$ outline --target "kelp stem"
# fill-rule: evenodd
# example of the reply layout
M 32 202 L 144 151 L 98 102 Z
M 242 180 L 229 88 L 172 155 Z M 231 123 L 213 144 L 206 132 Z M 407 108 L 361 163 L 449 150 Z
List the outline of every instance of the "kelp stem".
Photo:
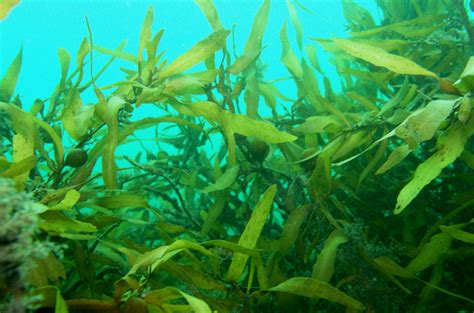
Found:
M 120 309 L 115 302 L 109 302 L 101 300 L 85 299 L 75 299 L 66 301 L 68 307 L 70 312 L 93 312 L 114 313 L 119 313 Z

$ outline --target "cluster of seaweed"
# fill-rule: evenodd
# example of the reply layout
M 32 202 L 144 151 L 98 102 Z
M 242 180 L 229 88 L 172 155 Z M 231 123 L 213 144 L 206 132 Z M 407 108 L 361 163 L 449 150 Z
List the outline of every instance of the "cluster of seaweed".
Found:
M 195 0 L 214 31 L 171 62 L 165 59 L 159 45 L 164 31 L 152 32 L 153 8 L 148 10 L 140 32 L 138 53 L 126 52 L 124 43 L 113 49 L 94 44 L 90 26 L 73 62 L 70 52 L 59 48 L 60 80 L 49 98 L 38 100 L 26 111 L 15 89 L 22 62 L 21 50 L 0 82 L 0 266 L 0 300 L 9 312 L 314 312 L 471 312 L 474 306 L 472 208 L 474 204 L 473 172 L 474 90 L 473 26 L 462 0 L 376 0 L 383 16 L 379 24 L 365 8 L 350 0 L 342 0 L 349 38 L 305 38 L 299 14 L 316 14 L 296 1 L 287 1 L 290 22 L 297 38 L 290 42 L 285 21 L 281 29 L 281 65 L 288 70 L 289 78 L 266 77 L 263 40 L 271 3 L 264 0 L 253 21 L 252 29 L 242 53 L 238 53 L 211 0 Z M 315 42 L 330 54 L 343 86 L 337 92 L 317 61 Z M 99 87 L 96 81 L 116 58 L 129 63 L 124 79 Z M 94 55 L 103 54 L 111 58 L 100 70 L 94 72 Z M 148 106 L 153 113 L 138 120 L 135 113 L 140 106 Z M 131 156 L 120 148 L 127 145 L 140 146 L 139 152 Z M 96 102 L 83 104 L 84 93 L 93 90 Z M 21 256 L 14 255 L 12 245 L 24 245 Z M 7 1 L 0 6 L 1 18 L 7 14 L 1 11 L 18 1 Z M 268 106 L 271 117 L 261 117 L 262 105 Z M 293 96 L 281 84 L 294 84 Z

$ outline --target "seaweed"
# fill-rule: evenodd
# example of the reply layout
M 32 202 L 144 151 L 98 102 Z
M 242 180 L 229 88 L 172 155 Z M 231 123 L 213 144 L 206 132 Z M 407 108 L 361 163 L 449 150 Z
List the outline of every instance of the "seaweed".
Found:
M 473 248 L 472 209 L 473 205 L 474 61 L 472 54 L 473 25 L 462 0 L 376 1 L 382 14 L 380 23 L 368 10 L 351 0 L 342 1 L 349 34 L 346 38 L 310 38 L 299 16 L 315 13 L 297 1 L 287 1 L 290 24 L 282 20 L 280 39 L 282 47 L 280 65 L 287 69 L 289 77 L 267 77 L 264 46 L 271 1 L 263 0 L 241 54 L 237 51 L 231 32 L 211 0 L 195 0 L 213 31 L 173 60 L 166 60 L 160 42 L 166 31 L 153 32 L 154 8 L 148 8 L 139 37 L 138 52 L 128 52 L 124 43 L 113 49 L 93 43 L 93 24 L 86 20 L 87 33 L 74 57 L 63 48 L 57 49 L 61 69 L 57 86 L 46 99 L 39 99 L 26 111 L 15 91 L 22 63 L 22 47 L 0 81 L 0 266 L 0 310 L 8 312 L 338 312 L 423 312 L 472 311 L 474 304 L 472 273 Z M 98 86 L 98 79 L 117 58 L 128 63 L 122 79 Z M 317 58 L 323 48 L 329 54 L 339 77 L 328 77 Z M 109 55 L 110 60 L 95 72 L 95 54 Z M 15 1 L 0 5 L 0 18 L 4 18 Z M 148 116 L 140 118 L 137 110 L 147 108 Z M 95 100 L 83 101 L 92 90 Z M 290 39 L 288 28 L 294 28 L 295 39 Z

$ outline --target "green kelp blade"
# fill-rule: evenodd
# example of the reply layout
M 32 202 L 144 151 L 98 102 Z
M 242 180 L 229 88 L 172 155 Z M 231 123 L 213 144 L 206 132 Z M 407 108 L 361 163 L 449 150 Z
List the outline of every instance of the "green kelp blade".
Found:
M 424 27 L 420 24 L 425 24 L 431 26 L 436 23 L 446 18 L 446 15 L 427 15 L 408 20 L 400 22 L 382 26 L 375 27 L 364 31 L 356 32 L 352 32 L 351 35 L 356 38 L 367 37 L 372 37 L 382 32 L 390 31 L 403 28 L 410 27 L 414 29 Z
M 21 0 L 2 0 L 2 2 L 0 2 L 0 21 L 6 18 L 11 10 L 13 9 L 13 7 L 17 5 L 20 1 Z
M 8 168 L 13 164 L 7 160 L 8 159 L 3 156 L 0 156 L 0 171 L 2 171 Z
M 296 9 L 291 1 L 292 0 L 287 0 L 286 2 L 288 10 L 290 15 L 290 19 L 292 23 L 295 30 L 298 47 L 301 51 L 302 47 L 303 33 L 303 28 L 299 19 Z
M 194 312 L 205 313 L 212 313 L 212 311 L 209 306 L 206 302 L 198 298 L 192 296 L 180 290 L 177 291 L 186 299 L 186 300 Z
M 466 66 L 459 79 L 454 84 L 454 86 L 464 93 L 473 92 L 474 90 L 474 57 L 470 57 L 468 62 Z
M 322 109 L 330 113 L 335 115 L 348 126 L 351 125 L 343 113 L 328 100 L 321 96 L 319 89 L 317 80 L 314 72 L 310 66 L 304 60 L 301 62 L 302 70 L 302 74 L 303 84 L 306 94 L 306 96 L 310 103 L 317 112 Z
M 338 166 L 342 165 L 358 157 L 371 149 L 384 140 L 396 135 L 406 140 L 408 145 L 408 149 L 412 150 L 416 147 L 418 143 L 431 139 L 442 124 L 442 122 L 448 118 L 456 102 L 455 100 L 435 100 L 430 102 L 427 106 L 412 113 L 401 123 L 397 127 L 374 142 L 367 148 L 361 152 L 349 158 L 334 164 Z M 465 126 L 467 130 L 469 127 Z
M 262 46 L 262 41 L 265 31 L 268 19 L 269 12 L 270 8 L 270 0 L 265 0 L 256 15 L 253 22 L 252 29 L 246 44 L 244 51 L 244 53 L 261 50 Z
M 214 32 L 224 28 L 220 20 L 218 12 L 213 1 L 214 0 L 194 0 L 194 1 L 199 7 L 203 13 L 206 17 Z
M 379 167 L 375 173 L 375 175 L 378 175 L 386 172 L 404 160 L 413 150 L 411 149 L 410 148 L 408 144 L 404 144 L 395 148 L 390 154 L 385 162 Z
M 322 298 L 334 303 L 338 303 L 347 307 L 359 310 L 365 310 L 366 308 L 363 304 L 329 284 L 312 278 L 302 277 L 293 277 L 272 288 L 266 290 L 266 291 L 279 292 L 283 292 L 305 297 L 314 298 Z
M 260 53 L 262 49 L 262 41 L 265 30 L 267 24 L 270 7 L 270 0 L 265 0 L 256 15 L 254 19 L 252 29 L 248 39 L 245 46 L 243 54 L 237 58 L 233 65 L 232 65 L 226 70 L 231 74 L 238 74 L 248 68 L 251 63 L 257 58 Z
M 303 70 L 301 66 L 299 58 L 296 55 L 291 48 L 291 46 L 288 38 L 287 29 L 287 23 L 285 22 L 282 27 L 280 34 L 280 39 L 282 46 L 282 51 L 280 59 L 282 63 L 287 69 L 291 74 L 294 78 L 301 79 L 303 75 Z
M 270 212 L 274 197 L 277 189 L 276 185 L 273 185 L 267 189 L 260 200 L 257 204 L 239 240 L 238 244 L 244 247 L 252 249 L 255 248 L 258 239 L 268 216 Z M 237 281 L 240 277 L 246 265 L 249 256 L 241 253 L 236 253 L 229 268 L 227 275 L 227 280 L 232 281 Z
M 57 52 L 61 68 L 61 83 L 64 83 L 66 80 L 70 64 L 70 61 L 71 57 L 69 53 L 66 49 L 62 48 L 59 48 Z
M 48 286 L 51 283 L 59 283 L 61 278 L 66 280 L 67 274 L 64 265 L 60 262 L 53 252 L 48 252 L 45 256 L 41 258 L 35 257 L 31 257 L 30 261 L 31 266 L 26 269 L 25 282 L 34 287 Z
M 38 226 L 44 230 L 49 232 L 56 233 L 60 235 L 64 233 L 85 233 L 96 232 L 97 228 L 92 224 L 80 221 L 66 216 L 60 212 L 56 211 L 47 211 L 39 214 L 41 221 Z
M 254 118 L 258 116 L 258 108 L 260 95 L 260 91 L 258 89 L 257 71 L 255 67 L 251 67 L 246 73 L 246 84 L 244 96 L 244 100 L 246 107 L 246 112 L 247 116 Z
M 349 23 L 351 30 L 370 29 L 376 26 L 376 25 L 369 11 L 358 5 L 355 1 L 351 0 L 343 0 L 342 2 L 343 10 L 343 14 L 345 18 Z
M 380 48 L 346 39 L 336 38 L 332 40 L 336 45 L 347 53 L 355 57 L 363 60 L 377 66 L 384 67 L 395 73 L 411 75 L 418 75 L 432 77 L 438 79 L 440 78 L 434 73 L 424 68 L 412 61 L 403 57 L 393 54 L 391 54 Z
M 214 82 L 218 73 L 218 70 L 207 70 L 198 72 L 180 75 L 176 75 L 171 78 L 164 83 L 164 87 L 160 92 L 155 88 L 149 90 L 153 93 L 152 97 L 145 98 L 140 101 L 147 102 L 153 102 L 161 100 L 165 97 L 173 97 L 181 95 L 200 94 L 205 94 L 205 86 Z M 143 91 L 140 97 L 142 98 Z M 162 85 L 157 88 L 159 89 Z
M 395 129 L 395 133 L 398 137 L 404 139 L 410 146 L 410 142 L 413 145 L 432 139 L 443 121 L 446 120 L 451 113 L 453 108 L 457 101 L 453 100 L 435 100 L 430 102 L 423 108 L 414 112 L 401 124 Z
M 115 149 L 119 142 L 119 136 L 118 113 L 121 108 L 125 105 L 125 101 L 116 96 L 112 96 L 106 103 L 99 103 L 96 107 L 95 111 L 101 119 L 107 126 L 107 130 L 106 141 L 102 153 L 102 163 L 104 183 L 108 189 L 116 189 L 117 184 L 116 180 L 116 176 Z
M 143 50 L 145 49 L 147 42 L 151 40 L 152 34 L 152 26 L 154 18 L 154 14 L 153 7 L 149 6 L 144 20 L 142 26 L 140 33 L 139 42 L 138 57 L 138 61 L 142 61 L 143 59 Z
M 0 102 L 0 110 L 3 110 L 9 114 L 13 122 L 13 128 L 15 132 L 21 134 L 30 141 L 34 143 L 37 148 L 39 148 L 39 142 L 37 142 L 37 134 L 38 130 L 31 125 L 35 124 L 44 130 L 51 139 L 54 145 L 55 158 L 57 163 L 61 164 L 63 160 L 64 154 L 64 149 L 62 143 L 61 138 L 51 126 L 42 120 L 34 116 L 30 113 L 24 111 L 18 107 L 10 103 L 6 103 Z
M 165 287 L 165 288 L 153 290 L 146 293 L 144 297 L 145 302 L 152 305 L 157 306 L 161 306 L 163 303 L 181 298 L 182 296 L 174 290 L 174 288 L 169 287 Z
M 198 102 L 186 104 L 173 104 L 173 107 L 182 114 L 193 116 L 204 116 L 211 124 L 216 123 L 221 125 L 223 129 L 223 134 L 226 138 L 228 142 L 228 154 L 229 164 L 233 165 L 235 162 L 235 154 L 236 144 L 234 134 L 237 133 L 247 137 L 253 136 L 269 143 L 280 143 L 294 141 L 297 137 L 287 133 L 280 131 L 270 122 L 257 120 L 243 115 L 232 113 L 222 109 L 215 103 L 207 101 Z
M 319 63 L 316 53 L 317 49 L 316 49 L 315 45 L 306 45 L 304 49 L 310 63 L 316 70 L 322 74 L 323 72 Z
M 409 183 L 403 187 L 397 198 L 397 203 L 394 212 L 395 214 L 399 214 L 406 208 L 422 189 L 438 176 L 444 168 L 456 160 L 460 156 L 464 149 L 465 144 L 474 132 L 474 118 L 471 117 L 468 123 L 464 125 L 459 121 L 454 124 L 438 138 L 437 147 L 437 151 L 421 164 L 417 168 L 413 177 Z
M 242 254 L 246 254 L 250 256 L 257 256 L 264 250 L 245 247 L 236 243 L 228 241 L 222 240 L 212 240 L 201 243 L 203 245 L 211 245 L 225 249 L 230 251 L 237 252 Z
M 441 257 L 451 248 L 452 238 L 448 234 L 444 233 L 439 233 L 433 236 L 432 236 L 430 241 L 421 247 L 419 254 L 413 259 L 411 261 L 406 268 L 407 271 L 414 274 L 425 269 L 438 262 Z
M 30 156 L 23 158 L 17 162 L 12 163 L 8 163 L 11 165 L 4 171 L 0 172 L 0 177 L 14 178 L 18 176 L 27 175 L 24 177 L 28 177 L 28 173 L 35 167 L 37 159 L 34 155 L 30 155 Z M 15 144 L 15 140 L 14 138 L 14 142 Z
M 341 230 L 335 229 L 337 230 L 332 231 L 328 238 L 325 240 L 324 246 L 322 250 L 318 256 L 315 264 L 312 271 L 312 278 L 316 279 L 319 281 L 328 283 L 331 279 L 334 273 L 334 267 L 336 259 L 336 255 L 338 247 L 342 244 L 348 241 L 348 239 Z
M 132 54 L 128 52 L 122 51 L 122 44 L 126 44 L 125 43 L 124 41 L 119 48 L 115 49 L 110 49 L 94 44 L 93 48 L 98 52 L 109 55 L 115 58 L 121 59 L 133 63 L 138 64 L 138 58 Z
M 217 51 L 221 49 L 225 46 L 227 36 L 229 35 L 230 31 L 222 29 L 215 32 L 210 35 L 196 44 L 191 48 L 183 54 L 171 62 L 160 74 L 161 77 L 168 77 L 183 72 L 197 64 L 204 61 L 213 54 Z
M 215 279 L 207 273 L 204 269 L 200 268 L 199 269 L 189 265 L 183 265 L 178 261 L 168 260 L 168 262 L 163 265 L 163 270 L 169 273 L 173 276 L 177 278 L 187 277 L 190 279 L 186 282 L 187 286 L 192 284 L 202 289 L 208 290 L 221 291 L 226 291 L 227 287 L 225 283 Z
M 152 40 L 146 42 L 145 46 L 148 59 L 147 60 L 147 64 L 148 70 L 150 73 L 154 70 L 153 69 L 156 64 L 160 59 L 163 53 L 163 52 L 157 54 L 158 47 L 160 43 L 164 33 L 164 29 L 160 29 L 153 37 Z
M 91 125 L 95 110 L 95 107 L 91 105 L 83 105 L 80 94 L 76 88 L 72 88 L 69 92 L 65 102 L 61 118 L 63 126 L 66 131 L 74 140 L 79 141 L 83 139 L 86 135 Z
M 76 63 L 77 67 L 72 76 L 68 79 L 71 80 L 74 75 L 74 74 L 78 73 L 78 76 L 75 85 L 78 86 L 81 82 L 83 78 L 84 72 L 84 62 L 86 57 L 89 53 L 91 48 L 91 46 L 87 38 L 83 38 L 82 42 L 76 55 Z M 59 91 L 57 90 L 56 89 L 55 93 Z
M 239 172 L 239 166 L 237 165 L 233 165 L 235 166 L 232 166 L 228 169 L 219 177 L 217 179 L 215 183 L 208 186 L 203 189 L 202 192 L 206 193 L 213 192 L 221 190 L 223 190 L 230 187 L 234 182 Z
M 111 210 L 115 209 L 128 208 L 149 208 L 148 202 L 142 196 L 131 194 L 122 193 L 111 196 L 107 196 L 95 198 L 88 201 L 85 203 L 90 203 Z
M 327 133 L 337 133 L 343 129 L 344 125 L 339 118 L 334 115 L 326 115 L 322 116 L 313 116 L 306 118 L 305 122 L 294 128 L 294 131 L 300 132 L 306 134 L 315 134 L 324 132 Z
M 137 257 L 136 261 L 132 267 L 127 274 L 126 277 L 136 273 L 139 269 L 144 268 L 149 268 L 152 273 L 158 266 L 159 266 L 173 256 L 178 253 L 185 250 L 193 250 L 198 251 L 210 257 L 215 257 L 215 255 L 209 251 L 200 244 L 195 243 L 185 240 L 177 240 L 169 245 L 165 245 L 152 250 L 145 253 Z
M 22 48 L 21 48 L 5 74 L 0 82 L 0 102 L 9 102 L 15 90 L 21 68 L 22 62 Z
M 35 149 L 35 139 L 37 132 L 31 120 L 25 120 L 22 126 L 26 128 L 21 130 L 19 125 L 15 121 L 13 128 L 18 133 L 13 136 L 13 150 L 12 157 L 13 161 L 16 165 L 12 170 L 15 170 L 15 167 L 21 169 L 21 170 L 25 169 L 23 173 L 15 176 L 15 181 L 19 188 L 22 189 L 25 187 L 29 177 L 30 172 L 36 164 Z M 12 171 L 11 174 L 16 173 Z M 30 163 L 32 161 L 35 163 Z
M 32 300 L 31 304 L 38 308 L 54 308 L 54 313 L 68 313 L 68 307 L 66 302 L 62 296 L 59 288 L 52 286 L 41 286 L 41 287 L 34 289 L 29 296 Z
M 209 313 L 213 312 L 205 301 L 190 295 L 176 288 L 170 287 L 165 287 L 165 288 L 154 290 L 146 294 L 144 298 L 145 302 L 158 307 L 162 308 L 164 307 L 163 303 L 171 301 L 181 298 L 184 298 L 188 303 L 189 305 L 184 312 L 188 312 Z M 167 310 L 164 312 L 171 312 Z M 172 311 L 175 312 L 179 311 Z
M 78 202 L 80 198 L 80 194 L 77 190 L 73 189 L 67 191 L 63 199 L 58 203 L 49 207 L 49 210 L 55 211 L 66 210 L 71 210 L 74 205 Z
M 414 274 L 410 271 L 402 267 L 388 257 L 384 256 L 380 256 L 372 260 L 385 271 L 390 274 L 395 276 L 399 276 L 405 278 L 414 278 Z
M 300 228 L 304 221 L 311 208 L 311 205 L 302 205 L 291 212 L 286 221 L 283 228 L 282 234 L 279 240 L 278 239 L 279 250 L 282 255 L 285 255 L 289 250 L 291 246 L 297 239 L 300 232 Z
M 457 240 L 472 244 L 474 244 L 474 234 L 460 229 L 461 228 L 469 224 L 474 222 L 473 218 L 469 223 L 465 223 L 461 224 L 447 226 L 445 225 L 441 225 L 440 228 L 442 232 Z
M 294 101 L 282 94 L 280 90 L 276 87 L 274 83 L 266 82 L 259 82 L 258 85 L 258 90 L 260 93 L 264 98 L 266 103 L 272 110 L 276 110 L 276 107 L 277 103 L 276 98 L 280 98 L 281 100 L 289 102 Z
M 360 175 L 358 181 L 356 190 L 358 191 L 360 186 L 362 182 L 374 169 L 376 165 L 377 165 L 384 155 L 388 147 L 388 140 L 384 140 L 380 145 L 371 159 Z

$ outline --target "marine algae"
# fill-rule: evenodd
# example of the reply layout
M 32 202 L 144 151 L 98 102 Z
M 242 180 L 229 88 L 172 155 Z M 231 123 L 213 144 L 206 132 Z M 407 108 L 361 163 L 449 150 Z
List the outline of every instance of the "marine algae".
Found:
M 29 111 L 25 110 L 15 89 L 22 63 L 21 49 L 0 81 L 0 204 L 3 227 L 0 232 L 0 311 L 13 312 L 335 312 L 469 312 L 474 308 L 472 208 L 474 204 L 472 136 L 474 132 L 473 25 L 462 0 L 376 1 L 382 15 L 380 24 L 366 9 L 351 0 L 342 0 L 348 31 L 348 38 L 305 37 L 310 33 L 298 18 L 304 14 L 316 14 L 298 1 L 286 1 L 291 23 L 281 20 L 281 66 L 286 68 L 297 93 L 290 95 L 278 83 L 285 78 L 266 77 L 264 61 L 264 36 L 272 1 L 263 0 L 242 53 L 236 51 L 228 28 L 211 0 L 195 0 L 213 31 L 174 60 L 165 60 L 160 42 L 166 31 L 152 32 L 154 14 L 151 6 L 143 22 L 136 53 L 126 52 L 124 43 L 112 49 L 94 43 L 91 25 L 75 56 L 62 48 L 57 50 L 61 69 L 58 83 L 48 99 L 37 99 Z M 97 80 L 116 58 L 130 63 L 123 79 L 98 86 Z M 331 55 L 342 86 L 339 91 L 321 68 L 316 53 L 321 47 Z M 159 109 L 160 116 L 133 118 L 139 105 Z M 104 54 L 111 58 L 101 69 L 94 71 L 94 55 Z M 8 1 L 0 5 L 0 18 L 4 18 L 17 2 Z M 90 88 L 98 98 L 91 104 L 82 101 Z M 263 102 L 271 111 L 272 117 L 261 117 Z M 134 144 L 133 156 L 119 148 Z M 295 41 L 289 39 L 289 27 L 295 28 Z

